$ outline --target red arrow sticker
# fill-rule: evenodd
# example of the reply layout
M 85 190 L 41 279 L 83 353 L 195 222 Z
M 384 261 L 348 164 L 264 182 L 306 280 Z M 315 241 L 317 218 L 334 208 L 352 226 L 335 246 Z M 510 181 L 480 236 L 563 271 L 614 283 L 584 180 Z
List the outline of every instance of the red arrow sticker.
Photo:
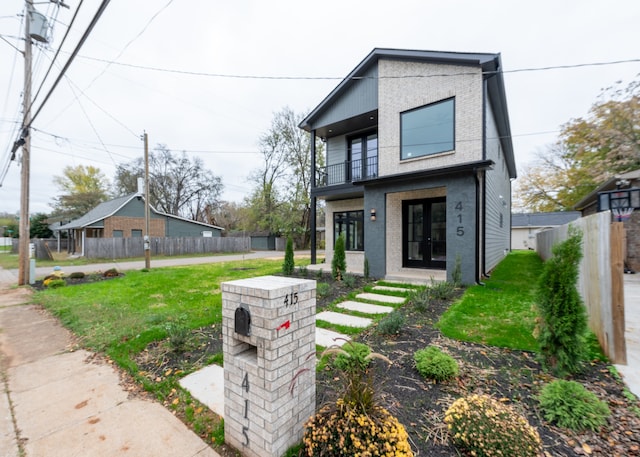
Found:
M 289 329 L 290 327 L 290 320 L 287 320 L 287 321 L 280 325 L 276 330 L 278 331 L 282 329 Z

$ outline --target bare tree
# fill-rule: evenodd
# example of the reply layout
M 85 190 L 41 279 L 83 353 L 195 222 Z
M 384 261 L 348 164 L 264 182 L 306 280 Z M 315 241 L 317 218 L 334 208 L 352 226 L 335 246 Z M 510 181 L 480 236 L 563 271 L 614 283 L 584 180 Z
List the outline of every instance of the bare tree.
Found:
M 181 155 L 174 155 L 165 145 L 159 145 L 149 154 L 149 196 L 150 204 L 159 211 L 207 223 L 212 223 L 208 216 L 213 208 L 218 205 L 223 186 L 220 177 L 214 175 L 212 171 L 205 168 L 203 161 L 199 158 L 189 158 L 184 151 Z M 142 157 L 126 164 L 118 165 L 116 172 L 115 189 L 118 194 L 125 194 L 137 191 L 137 179 L 144 176 L 144 166 Z

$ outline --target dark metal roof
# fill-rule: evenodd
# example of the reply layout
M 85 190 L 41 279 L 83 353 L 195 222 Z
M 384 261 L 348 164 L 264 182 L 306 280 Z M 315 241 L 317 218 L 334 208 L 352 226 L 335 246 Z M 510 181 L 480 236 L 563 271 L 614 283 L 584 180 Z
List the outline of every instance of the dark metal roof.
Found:
M 476 66 L 480 66 L 484 74 L 501 142 L 505 155 L 510 177 L 514 179 L 517 175 L 504 84 L 500 54 L 490 53 L 471 53 L 375 48 L 356 66 L 320 104 L 311 111 L 299 125 L 303 130 L 310 131 L 318 127 L 314 124 L 326 110 L 330 109 L 334 101 L 343 95 L 346 90 L 367 72 L 370 66 L 377 65 L 379 58 L 427 62 L 437 64 L 446 64 Z
M 620 180 L 626 180 L 630 181 L 631 185 L 637 185 L 637 181 L 640 181 L 640 169 L 639 169 L 615 175 L 604 182 L 594 190 L 574 205 L 575 210 L 582 210 L 589 206 L 597 203 L 597 196 L 599 192 L 610 191 L 616 189 L 616 182 Z
M 57 228 L 56 230 L 60 230 L 81 229 L 97 223 L 114 214 L 127 204 L 134 198 L 138 197 L 144 200 L 144 196 L 138 193 L 133 193 L 128 195 L 104 202 L 100 204 L 79 218 Z M 150 206 L 150 211 L 155 214 L 204 226 L 221 230 L 225 229 L 214 225 L 208 224 L 161 212 Z
M 578 211 L 566 211 L 562 212 L 527 213 L 512 214 L 511 219 L 511 224 L 513 228 L 520 227 L 549 227 L 565 225 L 581 217 L 581 213 Z

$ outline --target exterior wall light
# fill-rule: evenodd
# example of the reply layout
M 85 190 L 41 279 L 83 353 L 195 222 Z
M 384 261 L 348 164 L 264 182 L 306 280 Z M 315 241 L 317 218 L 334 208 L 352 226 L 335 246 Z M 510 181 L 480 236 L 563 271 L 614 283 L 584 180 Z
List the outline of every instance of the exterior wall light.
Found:
M 374 208 L 373 207 L 370 211 L 370 220 L 372 221 L 376 221 L 376 209 Z

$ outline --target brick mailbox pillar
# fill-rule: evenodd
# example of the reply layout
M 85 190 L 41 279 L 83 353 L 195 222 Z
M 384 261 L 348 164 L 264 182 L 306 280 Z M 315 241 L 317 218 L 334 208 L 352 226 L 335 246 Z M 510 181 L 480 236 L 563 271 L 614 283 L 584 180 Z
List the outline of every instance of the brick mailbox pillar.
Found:
M 225 441 L 249 457 L 280 457 L 290 447 L 302 439 L 303 425 L 315 412 L 315 331 L 316 281 L 274 276 L 259 277 L 222 283 L 223 320 L 224 392 L 225 399 L 224 416 Z

